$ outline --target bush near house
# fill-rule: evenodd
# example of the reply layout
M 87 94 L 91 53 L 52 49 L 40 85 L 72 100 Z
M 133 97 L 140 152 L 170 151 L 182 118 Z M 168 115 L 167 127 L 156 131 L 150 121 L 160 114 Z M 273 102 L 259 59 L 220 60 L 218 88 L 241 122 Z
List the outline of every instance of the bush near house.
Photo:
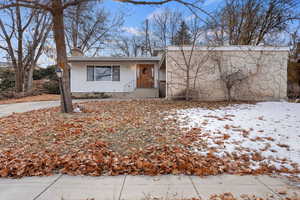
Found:
M 14 88 L 15 84 L 15 75 L 13 71 L 13 70 L 6 68 L 2 68 L 4 69 L 0 69 L 0 92 L 5 91 L 9 89 Z
M 33 74 L 33 79 L 36 80 L 47 80 L 47 81 L 43 83 L 43 88 L 47 94 L 58 94 L 60 93 L 58 79 L 55 72 L 56 67 L 57 66 L 53 65 L 46 68 L 40 68 L 39 70 L 35 70 Z
M 46 67 L 48 68 L 42 68 L 35 70 L 34 69 L 33 76 L 33 80 L 49 79 L 50 80 L 57 80 L 57 77 L 55 72 L 56 66 L 54 65 L 50 66 Z
M 43 84 L 43 88 L 44 88 L 47 94 L 59 94 L 60 92 L 59 88 L 59 84 L 57 80 L 50 80 L 48 81 Z
M 43 94 L 59 94 L 59 90 L 58 79 L 56 75 L 55 70 L 56 66 L 50 66 L 46 68 L 43 68 L 35 69 L 33 73 L 33 88 L 31 92 L 21 93 L 17 93 L 14 91 L 15 83 L 15 74 L 13 69 L 10 69 L 6 68 L 0 69 L 0 99 L 4 99 L 19 98 L 27 96 L 33 96 Z

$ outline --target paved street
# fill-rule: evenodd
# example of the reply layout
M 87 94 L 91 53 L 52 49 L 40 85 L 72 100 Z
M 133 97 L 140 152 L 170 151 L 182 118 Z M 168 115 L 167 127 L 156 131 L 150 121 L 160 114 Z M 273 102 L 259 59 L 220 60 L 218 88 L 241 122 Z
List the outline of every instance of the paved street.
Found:
M 102 200 L 117 200 L 121 199 L 128 200 L 139 200 L 151 197 L 167 199 L 178 199 L 193 197 L 201 197 L 205 199 L 212 194 L 219 194 L 227 192 L 231 192 L 237 196 L 244 194 L 253 194 L 260 197 L 272 197 L 272 199 L 280 199 L 285 196 L 278 194 L 284 190 L 291 194 L 295 191 L 300 196 L 300 190 L 294 185 L 288 184 L 287 180 L 282 178 L 272 178 L 268 176 L 243 176 L 229 175 L 202 177 L 190 176 L 180 176 L 168 175 L 152 177 L 146 176 L 106 176 L 94 177 L 78 176 L 56 175 L 48 177 L 28 177 L 20 179 L 0 179 L 0 199 L 3 200 L 68 200 L 85 200 L 89 199 Z

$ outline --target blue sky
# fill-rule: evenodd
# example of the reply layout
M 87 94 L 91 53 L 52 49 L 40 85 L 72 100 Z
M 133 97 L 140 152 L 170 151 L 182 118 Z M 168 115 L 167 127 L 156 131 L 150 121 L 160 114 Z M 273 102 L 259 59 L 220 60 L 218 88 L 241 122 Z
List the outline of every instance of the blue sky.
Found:
M 132 29 L 132 30 L 136 29 L 141 26 L 141 24 L 147 17 L 165 7 L 173 8 L 180 10 L 185 13 L 186 16 L 190 16 L 192 13 L 186 8 L 184 6 L 177 3 L 169 3 L 161 6 L 145 5 L 135 5 L 124 3 L 119 2 L 111 0 L 103 0 L 103 4 L 102 4 L 106 9 L 108 11 L 112 14 L 116 14 L 120 12 L 120 9 L 124 14 L 125 12 L 125 17 L 124 26 L 128 29 Z M 212 11 L 217 8 L 220 3 L 224 0 L 204 0 L 203 4 L 200 6 L 204 9 L 208 11 Z M 4 56 L 6 55 L 2 52 L 0 52 L 0 61 L 4 61 L 5 60 Z M 48 59 L 42 58 L 40 62 L 41 63 L 48 63 Z
M 161 6 L 145 5 L 135 5 L 124 3 L 122 3 L 110 0 L 105 0 L 103 4 L 111 13 L 116 13 L 120 11 L 120 8 L 126 15 L 124 27 L 136 27 L 140 26 L 143 21 L 153 13 L 157 12 L 164 7 L 175 8 L 184 12 L 186 16 L 192 15 L 191 14 L 191 12 L 186 8 L 184 6 L 177 3 L 171 3 L 165 4 Z M 218 6 L 224 0 L 205 0 L 201 7 L 209 12 L 215 10 Z
M 103 4 L 102 4 L 106 9 L 108 11 L 112 14 L 116 14 L 121 11 L 126 14 L 125 15 L 124 27 L 123 31 L 130 30 L 134 30 L 132 32 L 140 27 L 142 22 L 148 17 L 152 15 L 154 13 L 159 12 L 162 8 L 167 7 L 178 10 L 184 12 L 186 17 L 187 17 L 193 14 L 187 9 L 187 8 L 180 4 L 172 2 L 170 3 L 165 4 L 161 6 L 145 5 L 135 5 L 124 3 L 119 2 L 111 0 L 103 0 Z M 220 6 L 224 1 L 225 0 L 203 0 L 203 4 L 199 4 L 202 8 L 208 12 L 211 12 L 219 8 Z M 0 52 L 0 61 L 4 60 L 3 56 L 4 56 L 3 52 Z M 199 15 L 201 16 L 201 12 Z M 203 17 L 203 12 L 202 15 Z M 130 33 L 129 31 L 127 32 Z

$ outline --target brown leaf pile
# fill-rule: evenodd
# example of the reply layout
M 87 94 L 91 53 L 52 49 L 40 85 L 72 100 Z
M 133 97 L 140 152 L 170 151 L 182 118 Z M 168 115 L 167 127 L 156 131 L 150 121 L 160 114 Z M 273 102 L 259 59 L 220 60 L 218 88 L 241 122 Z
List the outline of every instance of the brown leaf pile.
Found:
M 193 129 L 187 132 L 178 128 L 178 122 L 174 119 L 165 119 L 170 110 L 188 108 L 198 106 L 213 109 L 227 104 L 225 103 L 170 102 L 172 101 L 147 100 L 141 101 L 133 100 L 131 101 L 91 102 L 80 105 L 84 112 L 72 114 L 60 114 L 58 108 L 46 109 L 8 116 L 0 119 L 0 177 L 13 177 L 49 175 L 55 173 L 62 173 L 72 175 L 87 175 L 96 176 L 104 174 L 113 175 L 126 174 L 141 175 L 175 174 L 214 175 L 223 173 L 240 174 L 263 174 L 277 172 L 273 166 L 262 166 L 255 170 L 249 169 L 249 159 L 260 159 L 258 154 L 250 157 L 246 155 L 236 156 L 230 156 L 223 158 L 216 157 L 212 151 L 205 156 L 193 152 L 191 144 L 197 141 L 198 146 L 202 146 L 203 150 L 207 152 L 205 142 L 198 138 L 200 129 Z M 224 135 L 223 140 L 227 139 L 230 135 Z

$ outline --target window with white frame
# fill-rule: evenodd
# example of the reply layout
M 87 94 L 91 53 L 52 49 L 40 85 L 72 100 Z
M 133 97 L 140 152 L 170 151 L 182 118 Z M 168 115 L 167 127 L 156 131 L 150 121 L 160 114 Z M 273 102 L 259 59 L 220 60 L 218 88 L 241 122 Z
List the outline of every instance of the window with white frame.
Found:
M 120 66 L 87 66 L 87 81 L 120 81 Z

